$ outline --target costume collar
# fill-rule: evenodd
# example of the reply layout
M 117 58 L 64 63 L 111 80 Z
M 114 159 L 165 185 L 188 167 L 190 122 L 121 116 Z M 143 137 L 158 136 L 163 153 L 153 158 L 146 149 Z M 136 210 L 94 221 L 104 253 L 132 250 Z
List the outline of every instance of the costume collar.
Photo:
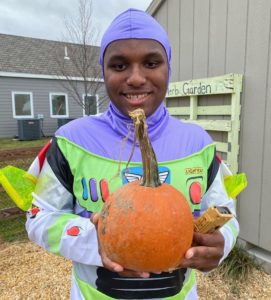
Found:
M 110 101 L 109 107 L 107 111 L 104 116 L 109 125 L 116 133 L 122 137 L 128 137 L 128 140 L 133 141 L 134 135 L 134 127 L 131 118 L 127 116 L 120 112 L 116 106 Z M 148 134 L 149 138 L 153 141 L 158 138 L 162 133 L 166 126 L 169 120 L 169 116 L 168 112 L 165 107 L 163 101 L 161 104 L 152 115 L 147 118 Z

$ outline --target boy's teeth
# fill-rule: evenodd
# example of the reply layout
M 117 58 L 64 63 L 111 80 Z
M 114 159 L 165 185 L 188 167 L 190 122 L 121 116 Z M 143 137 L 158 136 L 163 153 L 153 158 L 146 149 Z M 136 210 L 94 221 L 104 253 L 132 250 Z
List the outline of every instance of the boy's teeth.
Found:
M 143 98 L 147 96 L 146 94 L 134 95 L 127 94 L 126 97 L 132 100 L 134 99 L 135 100 Z

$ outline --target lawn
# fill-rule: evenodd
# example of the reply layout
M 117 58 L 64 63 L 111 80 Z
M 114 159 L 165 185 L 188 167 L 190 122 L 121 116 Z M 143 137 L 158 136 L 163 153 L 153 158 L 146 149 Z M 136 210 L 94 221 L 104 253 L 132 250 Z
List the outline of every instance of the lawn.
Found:
M 50 138 L 44 138 L 37 140 L 25 141 L 21 141 L 17 139 L 11 139 L 4 138 L 0 139 L 0 151 L 3 150 L 11 149 L 26 148 L 32 147 L 41 146 L 45 145 Z
M 12 202 L 10 198 L 7 194 L 6 192 L 1 189 L 0 192 L 0 210 L 8 208 L 14 207 L 14 203 Z
M 0 243 L 4 241 L 7 242 L 11 242 L 25 240 L 27 239 L 27 235 L 25 227 L 26 217 L 26 216 L 22 215 L 24 216 L 19 216 L 11 219 L 5 220 L 0 220 Z

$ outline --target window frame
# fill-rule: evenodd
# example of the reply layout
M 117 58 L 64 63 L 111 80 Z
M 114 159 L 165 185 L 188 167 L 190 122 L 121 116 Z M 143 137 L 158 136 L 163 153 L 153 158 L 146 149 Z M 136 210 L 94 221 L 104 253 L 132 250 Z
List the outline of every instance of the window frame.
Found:
M 95 96 L 96 98 L 96 111 L 97 109 L 96 115 L 99 114 L 99 96 L 98 94 L 92 95 L 94 94 L 82 94 L 82 98 L 83 104 L 82 109 L 83 107 L 83 116 L 88 116 L 85 112 L 85 96 Z
M 25 119 L 34 118 L 34 113 L 33 96 L 33 92 L 19 91 L 12 91 L 12 106 L 13 118 L 16 119 Z M 16 107 L 15 102 L 16 104 L 15 97 L 17 95 L 29 95 L 30 97 L 30 106 L 31 114 L 29 115 L 17 116 L 16 113 Z
M 50 114 L 50 117 L 53 118 L 69 118 L 69 110 L 68 99 L 68 95 L 67 93 L 57 92 L 50 92 L 49 95 Z M 65 96 L 66 113 L 65 115 L 53 115 L 53 111 L 52 96 Z

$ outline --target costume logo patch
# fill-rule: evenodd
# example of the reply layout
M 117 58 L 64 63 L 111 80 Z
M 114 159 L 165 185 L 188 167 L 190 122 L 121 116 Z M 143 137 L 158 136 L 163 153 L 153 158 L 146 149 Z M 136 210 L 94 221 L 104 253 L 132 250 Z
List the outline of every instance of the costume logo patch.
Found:
M 31 220 L 32 219 L 34 219 L 40 211 L 40 208 L 36 207 L 32 208 L 29 212 Z
M 140 165 L 140 167 L 130 167 L 126 169 L 126 168 L 122 170 L 122 182 L 123 184 L 127 184 L 127 183 L 142 179 L 143 177 L 143 169 Z M 159 166 L 158 168 L 159 176 L 161 183 L 165 183 L 170 184 L 170 172 L 169 168 L 163 166 Z
M 70 236 L 78 236 L 80 233 L 80 227 L 76 226 L 74 226 L 67 229 L 67 234 Z

